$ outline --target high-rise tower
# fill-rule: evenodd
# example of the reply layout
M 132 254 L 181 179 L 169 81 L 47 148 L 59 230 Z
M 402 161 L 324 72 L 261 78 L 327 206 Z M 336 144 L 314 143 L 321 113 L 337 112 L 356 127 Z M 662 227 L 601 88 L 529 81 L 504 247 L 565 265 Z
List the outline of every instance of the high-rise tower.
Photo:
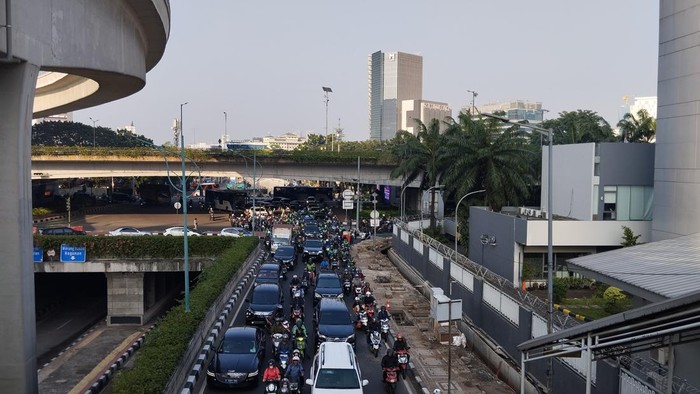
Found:
M 369 55 L 368 63 L 369 79 L 369 109 L 370 139 L 382 141 L 392 139 L 401 126 L 401 104 L 403 100 L 422 100 L 422 75 L 423 61 L 422 56 L 398 52 L 390 52 L 386 53 L 379 51 Z

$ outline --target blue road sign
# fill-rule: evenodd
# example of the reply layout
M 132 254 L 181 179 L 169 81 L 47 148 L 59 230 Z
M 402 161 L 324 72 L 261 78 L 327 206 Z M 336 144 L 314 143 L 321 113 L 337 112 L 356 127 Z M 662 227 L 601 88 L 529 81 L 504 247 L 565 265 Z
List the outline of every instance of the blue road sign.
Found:
M 42 263 L 43 261 L 43 249 L 42 247 L 34 246 L 33 249 L 33 262 L 36 263 Z
M 65 244 L 61 244 L 61 250 L 60 261 L 65 263 L 66 262 L 79 262 L 84 263 L 86 260 L 86 246 L 74 246 Z

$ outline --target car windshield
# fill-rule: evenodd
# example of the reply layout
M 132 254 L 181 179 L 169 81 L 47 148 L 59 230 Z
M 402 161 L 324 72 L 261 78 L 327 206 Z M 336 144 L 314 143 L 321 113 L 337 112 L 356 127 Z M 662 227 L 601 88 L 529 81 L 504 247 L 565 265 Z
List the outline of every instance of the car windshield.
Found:
M 338 369 L 324 368 L 319 371 L 315 387 L 319 389 L 356 389 L 360 388 L 360 384 L 357 373 L 354 369 Z
M 253 291 L 251 302 L 253 304 L 257 304 L 266 305 L 277 304 L 279 301 L 277 292 L 273 291 L 266 290 L 260 291 L 256 291 L 257 289 Z
M 275 270 L 271 270 L 267 269 L 265 270 L 260 270 L 257 276 L 259 278 L 269 279 L 274 278 L 275 280 L 278 276 L 278 272 Z
M 320 240 L 307 240 L 304 246 L 316 248 L 321 248 L 322 246 L 322 244 Z
M 220 353 L 229 354 L 253 354 L 257 352 L 256 344 L 254 340 L 240 339 L 224 339 L 220 349 Z
M 340 287 L 340 283 L 338 279 L 334 277 L 319 277 L 318 281 L 317 282 L 316 287 L 323 288 L 338 288 Z
M 319 324 L 326 325 L 351 325 L 352 321 L 348 312 L 340 310 L 336 311 L 325 311 L 320 314 Z
M 273 242 L 276 243 L 288 243 L 289 241 L 289 239 L 287 238 L 277 237 L 273 237 Z
M 290 248 L 282 248 L 282 247 L 278 249 L 276 253 L 276 257 L 281 258 L 289 258 L 293 257 L 294 250 Z

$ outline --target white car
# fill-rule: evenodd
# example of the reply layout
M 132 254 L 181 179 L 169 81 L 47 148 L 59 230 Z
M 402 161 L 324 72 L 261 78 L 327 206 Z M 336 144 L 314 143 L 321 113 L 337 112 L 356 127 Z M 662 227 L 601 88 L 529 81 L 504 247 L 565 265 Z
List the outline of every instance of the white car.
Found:
M 184 227 L 170 227 L 172 228 L 167 228 L 163 233 L 163 235 L 170 236 L 183 236 L 184 234 Z M 203 235 L 194 230 L 188 228 L 187 231 L 188 236 L 200 236 Z
M 312 364 L 310 378 L 306 380 L 306 384 L 310 386 L 312 394 L 339 393 L 358 394 L 363 392 L 363 387 L 369 384 L 368 380 L 362 378 L 360 368 L 351 344 L 344 342 L 325 342 L 321 344 Z
M 113 230 L 108 233 L 109 236 L 144 236 L 151 235 L 151 233 L 140 230 L 136 228 L 130 227 L 120 227 Z
M 228 227 L 222 229 L 219 234 L 221 236 L 238 237 L 251 236 L 252 234 L 250 231 L 245 229 L 241 227 Z

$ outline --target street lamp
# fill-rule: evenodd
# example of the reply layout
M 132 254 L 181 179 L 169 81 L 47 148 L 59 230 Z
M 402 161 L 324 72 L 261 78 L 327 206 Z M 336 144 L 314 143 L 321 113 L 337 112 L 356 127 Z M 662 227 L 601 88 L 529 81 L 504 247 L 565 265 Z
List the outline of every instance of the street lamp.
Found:
M 405 208 L 404 193 L 408 185 L 404 185 L 401 190 L 400 200 L 401 212 L 401 218 L 402 222 L 405 222 Z
M 190 312 L 189 287 L 189 267 L 188 244 L 188 233 L 187 204 L 186 170 L 184 137 L 183 120 L 183 107 L 189 103 L 187 102 L 180 104 L 180 126 L 181 148 L 181 167 L 182 171 L 181 182 L 182 207 L 183 211 L 183 228 L 184 250 L 184 274 L 185 296 L 185 312 Z
M 476 91 L 472 90 L 468 90 L 466 91 L 472 94 L 472 111 L 471 115 L 474 116 L 475 114 L 475 97 L 479 95 L 478 94 Z
M 527 127 L 535 131 L 548 138 L 548 167 L 547 204 L 548 233 L 547 246 L 547 265 L 548 269 L 547 284 L 548 311 L 547 315 L 547 330 L 548 334 L 552 334 L 553 330 L 553 273 L 554 268 L 553 259 L 553 243 L 552 239 L 553 235 L 552 188 L 553 158 L 553 130 L 540 127 L 528 124 L 523 124 L 512 122 L 508 118 L 487 113 L 482 113 L 482 115 L 511 125 Z M 548 358 L 547 387 L 551 393 L 552 367 L 552 358 Z
M 96 133 L 96 123 L 100 121 L 98 120 L 94 120 L 93 118 L 89 117 L 89 118 L 93 123 L 93 148 L 97 147 L 96 146 L 96 141 L 95 137 Z
M 329 95 L 332 91 L 333 90 L 329 87 L 322 87 L 323 93 L 324 91 L 325 109 L 325 134 L 326 140 L 328 137 L 328 111 Z M 333 150 L 333 143 L 331 147 L 331 153 Z
M 423 213 L 423 193 L 421 193 L 421 205 L 420 209 L 421 213 L 420 227 L 421 233 L 422 235 Z M 430 192 L 433 189 L 441 189 L 445 186 L 443 185 L 436 185 L 427 189 L 426 192 Z M 432 219 L 433 211 L 433 207 L 431 202 L 431 208 L 430 206 L 431 212 L 431 217 Z
M 479 193 L 485 192 L 485 188 L 480 190 L 474 191 L 468 193 L 462 197 L 461 197 L 456 206 L 455 213 L 455 249 L 454 247 L 455 253 L 455 262 L 457 262 L 457 260 L 456 255 L 457 257 L 458 237 L 459 233 L 458 232 L 458 210 L 460 205 L 463 200 L 471 195 Z M 451 295 L 451 285 L 450 287 L 450 297 Z
M 227 149 L 227 142 L 228 138 L 227 131 L 227 112 L 225 111 L 222 113 L 224 114 L 225 122 L 225 129 L 224 136 L 221 147 L 222 151 Z

